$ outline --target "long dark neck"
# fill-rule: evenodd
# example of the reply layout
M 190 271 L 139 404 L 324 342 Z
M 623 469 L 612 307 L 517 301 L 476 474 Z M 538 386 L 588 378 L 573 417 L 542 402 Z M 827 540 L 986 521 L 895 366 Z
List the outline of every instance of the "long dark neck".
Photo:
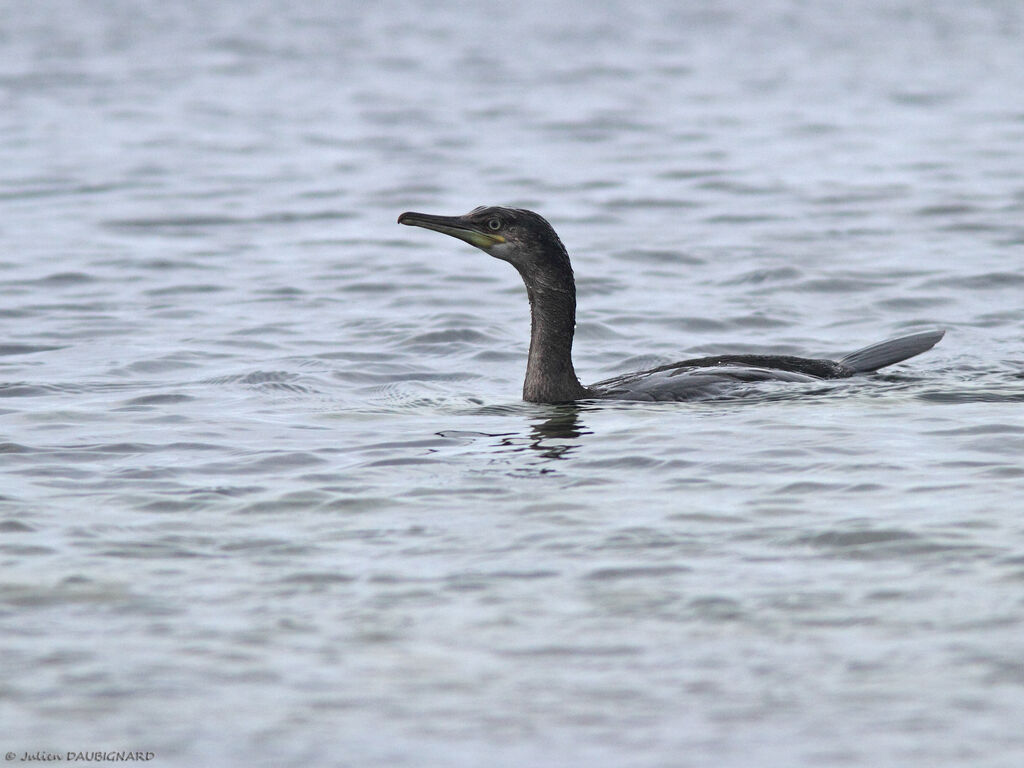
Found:
M 575 325 L 575 286 L 571 269 L 567 264 L 567 270 L 543 275 L 523 274 L 531 309 L 531 338 L 527 368 L 522 397 L 525 401 L 553 403 L 570 401 L 586 397 L 589 393 L 579 382 L 574 370 L 571 354 Z

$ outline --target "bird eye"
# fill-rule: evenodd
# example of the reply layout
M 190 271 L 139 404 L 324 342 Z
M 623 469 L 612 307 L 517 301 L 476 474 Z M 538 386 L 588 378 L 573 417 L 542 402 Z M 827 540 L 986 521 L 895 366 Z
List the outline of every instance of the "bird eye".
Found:
M 488 221 L 487 225 L 491 230 L 496 231 L 502 228 L 502 223 L 499 219 L 495 218 Z

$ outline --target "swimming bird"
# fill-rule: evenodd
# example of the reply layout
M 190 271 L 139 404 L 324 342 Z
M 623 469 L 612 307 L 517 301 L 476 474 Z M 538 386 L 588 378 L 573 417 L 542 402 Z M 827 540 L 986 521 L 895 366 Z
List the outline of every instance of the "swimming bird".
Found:
M 655 401 L 683 401 L 721 397 L 739 385 L 767 381 L 809 382 L 846 378 L 892 365 L 930 349 L 943 337 L 945 331 L 927 331 L 882 342 L 865 347 L 836 360 L 773 355 L 729 354 L 684 360 L 643 371 L 624 374 L 589 386 L 581 385 L 574 369 L 571 353 L 575 327 L 576 293 L 573 271 L 567 251 L 551 225 L 540 215 L 530 210 L 500 207 L 479 207 L 462 216 L 442 216 L 412 212 L 402 213 L 397 223 L 433 230 L 458 238 L 515 267 L 525 283 L 531 311 L 531 337 L 522 399 L 540 403 L 560 403 L 586 399 L 605 399 Z

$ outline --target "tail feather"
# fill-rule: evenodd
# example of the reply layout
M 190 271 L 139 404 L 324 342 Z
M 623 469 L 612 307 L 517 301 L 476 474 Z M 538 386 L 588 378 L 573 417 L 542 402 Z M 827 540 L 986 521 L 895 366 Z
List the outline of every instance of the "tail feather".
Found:
M 945 330 L 923 332 L 877 343 L 855 351 L 841 358 L 838 362 L 856 373 L 872 372 L 920 354 L 930 349 L 943 338 Z

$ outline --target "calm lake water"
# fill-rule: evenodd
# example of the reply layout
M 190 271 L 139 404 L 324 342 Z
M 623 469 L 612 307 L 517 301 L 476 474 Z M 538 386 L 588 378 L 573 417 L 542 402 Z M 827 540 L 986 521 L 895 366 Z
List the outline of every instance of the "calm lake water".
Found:
M 159 766 L 986 766 L 1024 765 L 1024 6 L 1016 2 L 651 2 L 549 3 L 149 2 L 43 0 L 0 4 L 0 749 L 13 753 L 148 749 Z M 524 290 L 515 271 L 458 241 L 394 223 L 402 210 L 460 214 L 482 203 L 532 207 L 550 219 L 573 255 L 580 290 L 576 367 L 585 383 L 679 358 L 733 351 L 837 356 L 879 339 L 940 326 L 949 332 L 933 351 L 874 376 L 815 385 L 775 386 L 728 403 L 539 405 L 519 401 L 530 326 Z

